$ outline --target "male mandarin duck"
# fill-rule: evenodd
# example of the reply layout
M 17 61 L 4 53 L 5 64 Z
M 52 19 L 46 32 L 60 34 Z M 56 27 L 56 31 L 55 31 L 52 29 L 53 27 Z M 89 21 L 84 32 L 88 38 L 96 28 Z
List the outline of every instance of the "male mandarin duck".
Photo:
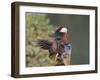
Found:
M 51 40 L 46 40 L 38 39 L 37 41 L 38 47 L 39 45 L 42 49 L 50 51 L 49 52 L 49 58 L 51 59 L 55 59 L 57 62 L 56 66 L 57 65 L 69 65 L 70 64 L 71 54 L 71 50 L 72 48 L 70 43 L 68 43 L 68 37 L 67 28 L 63 27 L 61 27 L 57 29 L 54 34 L 55 39 Z

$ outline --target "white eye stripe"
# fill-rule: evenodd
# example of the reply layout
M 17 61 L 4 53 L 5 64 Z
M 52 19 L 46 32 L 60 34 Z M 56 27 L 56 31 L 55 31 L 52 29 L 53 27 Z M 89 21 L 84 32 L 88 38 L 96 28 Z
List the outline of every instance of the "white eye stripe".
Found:
M 61 29 L 60 32 L 67 32 L 67 27 L 66 29 L 65 27 Z

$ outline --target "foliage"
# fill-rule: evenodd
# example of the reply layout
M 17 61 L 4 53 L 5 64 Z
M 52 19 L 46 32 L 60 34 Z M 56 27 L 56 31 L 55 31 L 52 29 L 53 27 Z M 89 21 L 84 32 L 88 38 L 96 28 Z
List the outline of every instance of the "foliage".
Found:
M 34 43 L 32 41 L 39 38 L 42 39 L 48 39 L 49 37 L 48 35 L 52 34 L 51 33 L 55 28 L 54 26 L 50 24 L 50 20 L 47 14 L 35 13 L 27 12 L 26 15 L 26 65 L 27 67 L 40 66 L 50 66 L 55 64 L 55 61 L 51 60 L 50 59 L 48 56 L 49 54 L 47 50 L 43 50 L 38 46 Z

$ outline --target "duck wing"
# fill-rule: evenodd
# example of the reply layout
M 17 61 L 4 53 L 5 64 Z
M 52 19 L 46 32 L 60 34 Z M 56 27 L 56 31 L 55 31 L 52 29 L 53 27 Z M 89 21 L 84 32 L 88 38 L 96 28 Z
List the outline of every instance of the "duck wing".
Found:
M 47 50 L 50 49 L 53 43 L 51 41 L 47 40 L 38 39 L 37 42 L 38 46 L 39 46 L 43 49 Z

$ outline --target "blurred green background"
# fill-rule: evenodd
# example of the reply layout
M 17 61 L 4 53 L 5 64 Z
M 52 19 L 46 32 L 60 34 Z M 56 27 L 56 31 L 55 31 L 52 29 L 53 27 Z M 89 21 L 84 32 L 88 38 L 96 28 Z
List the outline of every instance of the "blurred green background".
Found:
M 49 35 L 51 35 L 56 28 L 60 26 L 64 26 L 68 28 L 69 40 L 70 44 L 71 42 L 72 48 L 71 65 L 85 64 L 89 64 L 89 15 L 79 15 L 63 14 L 56 14 L 38 13 L 26 12 L 26 42 L 26 67 L 43 66 L 52 66 L 56 64 L 56 62 L 54 61 L 49 59 L 48 55 L 48 51 L 44 50 L 43 50 L 35 44 L 31 42 L 37 38 L 44 39 L 49 39 Z

